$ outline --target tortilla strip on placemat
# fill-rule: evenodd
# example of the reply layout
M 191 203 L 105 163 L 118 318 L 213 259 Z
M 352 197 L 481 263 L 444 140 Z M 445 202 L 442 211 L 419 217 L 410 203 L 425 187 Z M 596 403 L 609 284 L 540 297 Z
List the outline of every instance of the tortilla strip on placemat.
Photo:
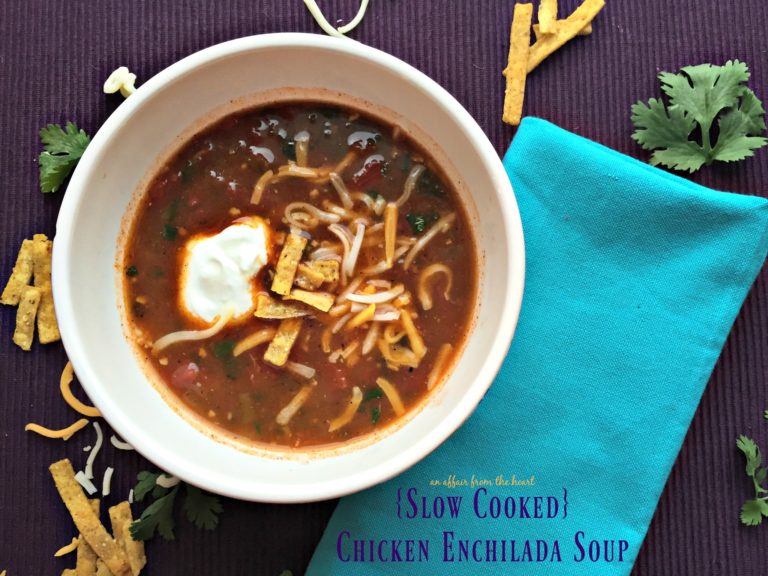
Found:
M 41 297 L 41 292 L 39 288 L 28 286 L 24 290 L 19 306 L 17 310 L 15 330 L 13 336 L 13 342 L 19 346 L 22 350 L 30 351 L 34 335 L 35 324 L 35 320 Z
M 77 573 L 75 569 L 71 569 L 69 568 L 63 570 L 61 576 L 77 576 Z M 4 576 L 2 575 L 0 575 L 0 576 Z
M 130 505 L 126 500 L 108 509 L 111 522 L 113 534 L 118 544 L 125 552 L 129 562 L 133 576 L 138 576 L 143 568 L 146 564 L 146 559 L 143 541 L 137 541 L 132 538 L 129 528 L 133 520 Z
M 548 56 L 579 34 L 579 32 L 588 26 L 605 5 L 605 0 L 586 0 L 567 18 L 557 22 L 553 33 L 540 36 L 530 49 L 527 69 L 529 73 L 534 69 Z
M 41 289 L 41 299 L 37 316 L 38 338 L 41 344 L 45 344 L 60 340 L 60 334 L 55 314 L 51 284 L 51 265 L 52 241 L 42 234 L 35 234 L 33 240 L 34 286 Z
M 58 491 L 69 512 L 76 526 L 85 540 L 104 562 L 114 576 L 131 576 L 131 570 L 126 555 L 113 538 L 108 533 L 91 507 L 81 487 L 75 479 L 72 466 L 68 458 L 52 464 L 49 468 Z
M 95 576 L 112 576 L 112 574 L 106 566 L 103 561 L 99 559 L 96 563 L 96 567 Z
M 508 59 L 508 65 L 504 72 L 506 83 L 503 113 L 503 122 L 514 126 L 519 125 L 522 116 L 527 69 L 530 46 L 530 32 L 533 9 L 532 4 L 515 4 L 513 20 L 510 33 L 510 45 Z
M 33 272 L 33 262 L 32 255 L 33 241 L 25 239 L 22 243 L 11 275 L 0 297 L 0 303 L 8 305 L 18 305 L 24 291 L 31 281 Z
M 79 540 L 77 551 L 75 572 L 76 576 L 94 576 L 96 573 L 97 555 L 81 534 Z M 92 499 L 88 501 L 97 519 L 100 513 L 100 501 L 97 499 Z
M 34 285 L 39 287 L 46 285 L 50 285 L 51 273 L 51 264 L 52 242 L 43 234 L 34 234 L 33 239 L 32 255 L 33 263 Z
M 49 285 L 40 288 L 41 292 L 41 298 L 37 316 L 38 339 L 41 344 L 46 344 L 61 340 L 60 332 L 55 314 L 54 304 L 52 294 L 52 287 Z

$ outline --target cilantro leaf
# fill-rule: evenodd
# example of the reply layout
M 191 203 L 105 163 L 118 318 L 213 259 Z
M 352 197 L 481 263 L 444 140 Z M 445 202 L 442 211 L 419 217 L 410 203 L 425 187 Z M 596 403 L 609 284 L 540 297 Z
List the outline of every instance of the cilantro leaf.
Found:
M 768 140 L 765 136 L 765 111 L 759 99 L 745 84 L 750 76 L 747 66 L 740 61 L 729 61 L 721 67 L 708 64 L 685 67 L 677 74 L 664 72 L 659 75 L 663 92 L 668 96 L 669 106 L 659 99 L 650 99 L 647 103 L 639 102 L 632 106 L 632 121 L 636 129 L 632 137 L 645 149 L 654 151 L 649 162 L 654 165 L 663 165 L 669 168 L 693 172 L 715 161 L 734 162 L 752 156 L 755 150 L 768 144 Z M 716 142 L 711 141 L 716 134 Z
M 44 148 L 39 157 L 40 187 L 42 192 L 56 192 L 74 169 L 90 142 L 90 137 L 73 123 L 68 121 L 65 128 L 54 124 L 50 124 L 40 130 L 39 136 Z
M 663 72 L 659 75 L 662 85 L 662 90 L 668 95 L 671 105 L 678 106 L 690 114 L 698 124 L 710 126 L 719 112 L 733 105 L 742 92 L 743 86 L 750 76 L 747 66 L 740 61 L 729 61 L 722 67 L 707 64 L 683 67 L 680 74 Z
M 424 214 L 410 213 L 406 214 L 406 219 L 411 226 L 414 235 L 423 233 L 429 224 L 439 219 L 438 214 L 432 212 L 428 214 Z
M 147 540 L 153 537 L 157 533 L 166 540 L 175 540 L 174 532 L 175 522 L 173 515 L 175 498 L 178 492 L 178 484 L 165 495 L 157 499 L 144 510 L 139 519 L 133 522 L 130 527 L 131 536 L 136 540 Z
M 759 495 L 768 493 L 768 489 L 764 488 L 763 484 L 768 476 L 768 469 L 762 466 L 762 458 L 759 447 L 753 440 L 741 434 L 736 443 L 737 447 L 746 457 L 746 474 L 751 477 L 753 482 L 755 491 L 755 498 L 744 503 L 741 509 L 740 518 L 742 523 L 749 526 L 754 526 L 762 523 L 762 516 L 768 517 L 768 497 L 762 497 Z
M 757 499 L 745 501 L 741 509 L 740 518 L 743 524 L 750 526 L 761 525 L 763 516 L 768 517 L 768 503 L 764 499 L 756 498 Z
M 160 474 L 151 473 L 147 471 L 141 471 L 137 476 L 138 482 L 134 489 L 134 501 L 141 502 L 148 493 L 152 492 L 157 485 L 156 482 Z
M 188 484 L 186 487 L 186 498 L 184 504 L 184 510 L 188 520 L 194 524 L 198 529 L 212 530 L 216 528 L 219 520 L 218 516 L 222 511 L 222 506 L 217 496 L 204 493 L 199 489 Z
M 147 540 L 158 534 L 167 540 L 173 540 L 175 524 L 174 513 L 175 501 L 181 482 L 172 488 L 167 488 L 157 485 L 157 479 L 163 474 L 143 471 L 137 475 L 138 482 L 134 489 L 134 499 L 139 502 L 144 500 L 150 493 L 154 500 L 130 526 L 131 535 L 137 540 Z M 183 508 L 187 519 L 199 529 L 214 530 L 218 524 L 218 517 L 222 510 L 222 506 L 218 497 L 203 492 L 195 487 L 186 485 Z
M 762 462 L 762 457 L 758 446 L 751 438 L 741 435 L 737 440 L 737 448 L 746 456 L 746 474 L 752 477 Z

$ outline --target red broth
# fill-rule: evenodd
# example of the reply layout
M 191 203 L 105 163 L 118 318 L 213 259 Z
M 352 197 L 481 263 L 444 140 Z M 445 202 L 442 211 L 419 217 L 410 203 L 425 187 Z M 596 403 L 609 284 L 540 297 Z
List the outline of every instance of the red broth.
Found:
M 307 447 L 343 442 L 386 427 L 420 404 L 451 367 L 470 327 L 475 306 L 478 269 L 472 228 L 456 190 L 427 151 L 397 127 L 356 109 L 318 102 L 280 104 L 237 112 L 204 129 L 185 143 L 151 181 L 139 203 L 127 240 L 123 265 L 125 302 L 130 327 L 137 343 L 161 382 L 187 407 L 215 427 L 249 442 L 286 447 Z M 196 341 L 181 341 L 154 352 L 151 345 L 170 332 L 205 329 L 223 314 L 205 322 L 180 306 L 187 243 L 192 239 L 216 235 L 242 217 L 257 217 L 270 228 L 268 262 L 250 281 L 253 298 L 289 306 L 293 313 L 301 313 L 299 332 L 287 356 L 288 365 L 278 366 L 264 358 L 270 339 L 235 356 L 238 344 L 254 332 L 284 330 L 291 321 L 257 318 L 251 310 L 212 337 Z M 300 254 L 302 265 L 316 271 L 318 258 L 338 267 L 339 279 L 301 285 L 309 292 L 334 300 L 328 313 L 273 292 L 276 269 L 287 239 L 291 235 L 308 239 Z M 364 227 L 361 246 L 351 273 L 345 276 L 353 248 L 360 226 Z M 395 256 L 390 267 L 387 261 L 387 232 L 396 231 Z M 351 285 L 356 299 L 396 297 L 377 303 L 343 301 Z M 268 169 L 275 174 L 267 182 L 253 204 L 254 188 Z M 285 208 L 298 201 L 318 209 L 321 218 L 301 203 L 288 220 Z M 331 171 L 339 175 L 348 198 L 328 178 Z M 387 211 L 401 199 L 395 219 L 385 224 Z M 409 198 L 402 199 L 409 176 L 414 184 Z M 328 228 L 333 226 L 348 238 L 349 247 Z M 410 253 L 428 236 L 423 249 Z M 288 174 L 309 170 L 314 176 Z

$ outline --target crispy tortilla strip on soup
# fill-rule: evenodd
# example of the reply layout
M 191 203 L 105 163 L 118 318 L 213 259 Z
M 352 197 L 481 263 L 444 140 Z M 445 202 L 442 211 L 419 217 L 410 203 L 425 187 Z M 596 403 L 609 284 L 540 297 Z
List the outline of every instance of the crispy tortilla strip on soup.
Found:
M 184 407 L 210 423 L 212 430 L 274 449 L 299 449 L 346 442 L 388 427 L 426 401 L 451 370 L 469 332 L 476 304 L 478 265 L 472 227 L 456 187 L 430 153 L 403 129 L 367 112 L 326 102 L 293 101 L 237 112 L 205 128 L 174 152 L 141 193 L 120 264 L 128 321 L 142 358 L 148 355 L 139 343 L 155 343 L 148 359 L 152 373 Z

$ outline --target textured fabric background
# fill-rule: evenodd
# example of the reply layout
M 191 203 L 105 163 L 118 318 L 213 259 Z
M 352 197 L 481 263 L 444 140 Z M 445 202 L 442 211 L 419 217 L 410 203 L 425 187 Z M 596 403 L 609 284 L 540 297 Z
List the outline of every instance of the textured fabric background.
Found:
M 102 80 L 118 65 L 127 65 L 143 80 L 185 55 L 218 42 L 251 34 L 281 31 L 318 31 L 300 0 L 98 0 L 0 0 L 0 279 L 6 280 L 21 240 L 39 231 L 52 235 L 61 195 L 43 196 L 37 188 L 38 129 L 46 123 L 73 120 L 92 134 L 121 100 L 101 93 Z M 768 101 L 768 43 L 764 37 L 768 11 L 766 0 L 608 0 L 608 7 L 597 19 L 594 36 L 575 41 L 542 65 L 529 79 L 525 111 L 639 158 L 646 158 L 630 138 L 629 105 L 658 94 L 657 72 L 696 63 L 741 58 L 753 68 L 752 88 Z M 738 508 L 752 490 L 733 442 L 739 433 L 749 434 L 768 447 L 768 423 L 760 417 L 768 402 L 768 279 L 763 271 L 745 304 L 714 373 L 663 496 L 635 569 L 635 575 L 755 575 L 765 573 L 768 527 L 744 528 L 738 523 Z M 22 425 L 31 419 L 54 426 L 69 424 L 75 416 L 60 400 L 57 377 L 66 359 L 60 345 L 52 345 L 25 355 L 10 343 L 15 310 L 3 306 L 0 310 L 0 570 L 7 567 L 10 576 L 57 574 L 74 559 L 52 559 L 53 550 L 69 541 L 73 530 L 46 471 L 48 464 L 63 456 L 83 461 L 82 447 L 93 442 L 92 432 L 83 432 L 67 444 L 24 434 Z M 373 0 L 367 18 L 355 38 L 394 54 L 426 72 L 453 93 L 477 119 L 501 154 L 514 133 L 501 123 L 502 80 L 513 0 Z M 226 501 L 221 525 L 214 533 L 200 533 L 179 518 L 176 543 L 151 542 L 148 575 L 277 575 L 284 567 L 302 573 L 335 502 L 298 506 L 270 506 Z M 768 197 L 768 150 L 737 166 L 707 168 L 694 179 L 707 186 Z M 114 464 L 113 502 L 125 497 L 138 471 L 149 466 L 133 453 L 117 453 L 109 446 L 97 459 L 97 469 Z M 327 13 L 344 20 L 353 15 L 357 0 L 329 0 L 321 2 Z M 564 12 L 576 5 L 576 0 L 561 0 Z

